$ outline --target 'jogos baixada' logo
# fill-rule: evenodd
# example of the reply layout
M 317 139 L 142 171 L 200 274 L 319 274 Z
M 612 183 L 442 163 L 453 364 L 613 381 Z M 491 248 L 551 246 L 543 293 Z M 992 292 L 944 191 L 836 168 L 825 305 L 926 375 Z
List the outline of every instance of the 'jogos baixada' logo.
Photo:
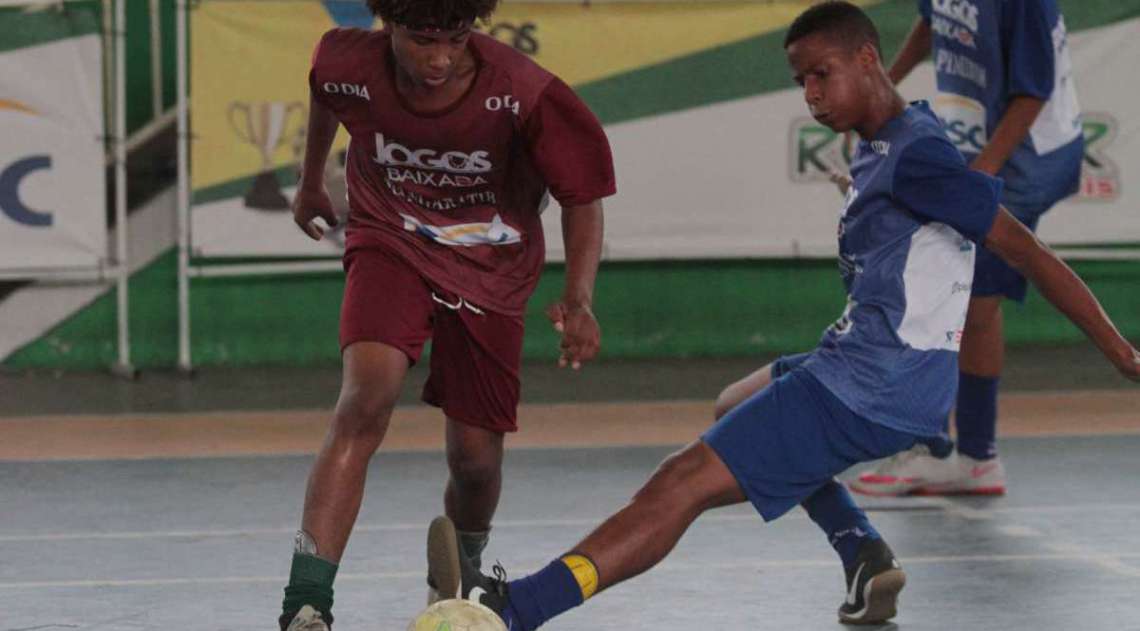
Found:
M 36 211 L 26 205 L 20 195 L 20 187 L 24 180 L 33 173 L 50 169 L 52 165 L 51 155 L 32 155 L 20 157 L 13 162 L 0 161 L 0 213 L 19 224 L 31 227 L 49 227 L 53 225 L 53 215 L 48 212 Z M 37 112 L 31 108 L 16 101 L 0 99 L 0 111 L 8 110 L 38 116 Z
M 789 135 L 789 168 L 791 181 L 799 183 L 829 182 L 828 175 L 831 170 L 845 172 L 849 170 L 855 151 L 855 141 L 848 143 L 844 135 L 837 133 L 808 117 L 793 119 Z M 1101 112 L 1083 113 L 1083 125 L 1085 144 L 1079 200 L 1112 201 L 1119 197 L 1121 190 L 1120 170 L 1110 156 L 1110 148 L 1118 133 L 1119 125 L 1112 115 Z

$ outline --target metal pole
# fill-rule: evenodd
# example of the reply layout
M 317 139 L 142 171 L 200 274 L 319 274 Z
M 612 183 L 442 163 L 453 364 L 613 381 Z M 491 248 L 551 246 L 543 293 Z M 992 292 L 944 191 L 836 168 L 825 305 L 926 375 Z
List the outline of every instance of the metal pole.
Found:
M 164 110 L 163 93 L 162 35 L 161 30 L 161 11 L 160 0 L 150 0 L 150 30 L 152 85 L 152 119 L 156 119 L 161 116 Z
M 113 63 L 115 42 L 114 11 L 113 0 L 102 0 L 101 4 L 102 12 L 102 52 L 104 61 L 102 65 L 103 93 L 103 129 L 105 134 L 110 134 L 114 127 L 114 100 L 116 92 L 107 86 L 114 86 L 114 78 Z M 105 143 L 103 151 L 109 151 L 113 156 L 113 147 Z
M 115 13 L 113 0 L 104 0 L 100 4 L 103 16 L 103 56 L 105 60 L 114 59 L 115 51 L 115 28 L 114 17 Z M 103 125 L 104 133 L 107 133 L 115 127 L 114 114 L 114 91 L 104 88 L 103 93 Z M 104 62 L 103 67 L 103 85 L 114 85 L 114 74 L 111 62 Z M 112 148 L 104 145 L 104 151 Z
M 186 373 L 192 371 L 190 347 L 189 280 L 189 204 L 189 134 L 187 85 L 188 81 L 187 0 L 177 0 L 176 5 L 177 91 L 178 175 L 177 183 L 178 203 L 177 215 L 178 273 L 177 283 L 179 320 L 178 325 L 179 344 L 178 359 L 179 368 Z
M 252 263 L 245 263 L 229 265 L 223 264 L 190 267 L 190 277 L 199 278 L 232 277 L 239 276 L 264 275 L 306 274 L 319 273 L 338 273 L 343 272 L 343 263 L 341 259 L 325 260 L 265 263 L 260 264 Z
M 126 129 L 126 73 L 125 69 L 126 39 L 125 0 L 118 0 L 114 3 L 115 13 L 114 31 L 115 93 L 115 129 L 114 134 L 115 156 L 115 196 L 117 277 L 116 282 L 118 326 L 118 362 L 113 371 L 122 376 L 135 377 L 135 372 L 131 364 L 129 330 L 129 277 L 130 271 L 128 247 L 127 174 Z

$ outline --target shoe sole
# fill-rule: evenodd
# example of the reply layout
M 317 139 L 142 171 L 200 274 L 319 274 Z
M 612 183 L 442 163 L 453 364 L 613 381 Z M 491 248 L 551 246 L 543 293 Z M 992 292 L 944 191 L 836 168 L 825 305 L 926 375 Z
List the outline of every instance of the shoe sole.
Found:
M 909 495 L 920 496 L 1000 496 L 1005 495 L 1006 491 L 1005 486 L 995 486 L 991 487 L 963 488 L 952 488 L 942 489 L 935 487 L 925 487 L 916 489 L 910 492 Z
M 461 576 L 456 528 L 448 517 L 441 516 L 434 519 L 429 526 L 427 546 L 428 573 L 439 599 L 458 598 Z M 433 595 L 429 593 L 429 600 Z
M 868 488 L 852 483 L 846 484 L 850 490 L 859 494 L 872 497 L 900 497 L 910 494 L 909 490 L 886 491 Z
M 847 483 L 848 488 L 852 491 L 859 494 L 872 497 L 941 496 L 1002 496 L 1006 494 L 1006 488 L 1002 486 L 995 486 L 971 488 L 939 488 L 935 486 L 893 490 L 881 490 L 862 486 L 856 483 Z
M 865 598 L 866 606 L 859 616 L 849 616 L 840 611 L 839 620 L 843 624 L 862 625 L 871 625 L 884 623 L 897 615 L 897 604 L 898 596 L 905 586 L 906 578 L 905 572 L 900 569 L 891 569 L 876 576 L 869 580 L 865 590 Z

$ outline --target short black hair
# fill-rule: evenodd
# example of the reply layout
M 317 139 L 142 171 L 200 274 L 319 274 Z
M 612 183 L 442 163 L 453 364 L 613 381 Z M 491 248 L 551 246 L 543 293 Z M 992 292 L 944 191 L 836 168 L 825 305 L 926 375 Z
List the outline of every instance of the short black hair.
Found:
M 831 0 L 814 5 L 806 10 L 795 19 L 789 28 L 784 41 L 785 49 L 796 41 L 813 34 L 822 32 L 855 49 L 866 43 L 871 43 L 881 58 L 882 54 L 878 31 L 868 16 L 857 5 L 841 0 Z
M 418 30 L 423 29 L 441 29 L 448 30 L 461 27 L 477 20 L 485 20 L 495 11 L 499 0 L 367 0 L 367 4 L 372 13 L 388 24 L 396 24 Z

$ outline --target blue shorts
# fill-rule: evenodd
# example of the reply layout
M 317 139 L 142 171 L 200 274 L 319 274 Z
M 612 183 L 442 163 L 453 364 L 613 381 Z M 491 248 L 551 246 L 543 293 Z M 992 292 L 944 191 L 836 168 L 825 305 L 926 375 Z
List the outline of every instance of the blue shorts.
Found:
M 791 356 L 777 361 L 773 368 L 774 382 L 729 412 L 702 436 L 702 440 L 714 450 L 732 473 L 749 500 L 766 521 L 774 520 L 805 500 L 825 483 L 855 464 L 887 457 L 912 447 L 919 437 L 874 423 L 853 413 L 806 371 L 793 369 L 805 356 Z
M 1027 291 L 1027 280 L 998 256 L 983 247 L 978 246 L 971 295 L 975 297 L 1004 296 L 1019 303 L 1024 302 Z M 1051 207 L 1047 205 L 1011 205 L 1003 200 L 1003 203 L 1012 214 L 1032 231 L 1036 231 L 1040 218 Z

